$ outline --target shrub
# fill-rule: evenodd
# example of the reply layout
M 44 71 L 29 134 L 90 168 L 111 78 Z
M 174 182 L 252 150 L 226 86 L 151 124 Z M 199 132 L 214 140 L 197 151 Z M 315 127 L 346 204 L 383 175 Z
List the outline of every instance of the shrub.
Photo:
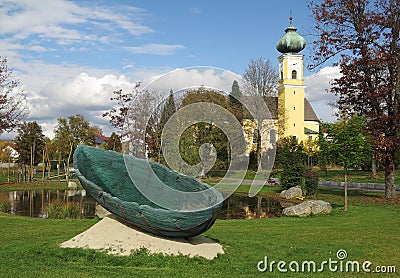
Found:
M 49 205 L 48 210 L 48 218 L 57 219 L 75 218 L 79 218 L 80 216 L 79 210 L 79 206 L 73 203 L 65 204 L 61 201 L 60 200 L 56 200 Z
M 315 172 L 309 171 L 311 172 L 305 172 L 303 175 L 305 179 L 305 182 L 303 190 L 305 196 L 314 196 L 316 195 L 318 190 L 319 174 Z
M 0 202 L 0 211 L 3 212 L 7 213 L 11 210 L 11 206 L 10 202 L 6 201 L 2 202 Z
M 281 173 L 280 178 L 280 182 L 283 189 L 288 189 L 294 186 L 299 186 L 302 188 L 306 187 L 305 186 L 305 180 L 303 175 L 304 167 L 302 164 L 295 164 L 293 165 L 285 168 Z

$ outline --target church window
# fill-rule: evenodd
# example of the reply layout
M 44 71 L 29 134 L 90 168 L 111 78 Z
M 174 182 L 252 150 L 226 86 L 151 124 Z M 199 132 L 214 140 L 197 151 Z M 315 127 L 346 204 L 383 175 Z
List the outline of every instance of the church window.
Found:
M 298 71 L 294 70 L 292 72 L 292 79 L 297 79 L 297 72 Z

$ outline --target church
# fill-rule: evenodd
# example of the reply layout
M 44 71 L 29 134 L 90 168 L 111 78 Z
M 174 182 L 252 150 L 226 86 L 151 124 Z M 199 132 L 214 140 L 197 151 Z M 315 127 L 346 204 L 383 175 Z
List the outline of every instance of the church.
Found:
M 262 123 L 262 131 L 259 133 L 264 137 L 262 149 L 267 149 L 279 139 L 287 137 L 295 137 L 299 142 L 316 139 L 318 135 L 320 122 L 310 103 L 305 97 L 304 72 L 304 55 L 298 53 L 305 48 L 306 43 L 305 39 L 295 31 L 298 31 L 292 24 L 292 17 L 290 17 L 290 23 L 285 31 L 285 35 L 276 43 L 276 48 L 281 54 L 278 59 L 279 63 L 278 97 L 263 97 L 271 114 L 272 120 L 266 121 Z M 251 120 L 244 120 L 243 125 L 248 143 L 248 152 L 255 150 L 255 132 L 257 125 Z

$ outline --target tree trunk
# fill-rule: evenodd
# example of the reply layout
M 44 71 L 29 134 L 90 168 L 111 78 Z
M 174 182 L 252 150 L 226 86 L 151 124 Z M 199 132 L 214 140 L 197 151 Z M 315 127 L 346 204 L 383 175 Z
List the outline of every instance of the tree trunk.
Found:
M 9 155 L 8 160 L 8 170 L 7 174 L 8 178 L 7 179 L 9 183 L 10 181 L 10 167 L 11 159 L 11 155 Z
M 69 182 L 69 171 L 70 159 L 72 154 L 73 146 L 73 142 L 71 142 L 70 147 L 69 153 L 67 161 L 67 164 L 65 172 L 66 179 L 67 185 Z
M 344 169 L 344 211 L 346 212 L 348 209 L 348 196 L 347 191 L 348 187 L 347 180 L 347 172 L 348 170 L 346 166 Z
M 44 182 L 45 174 L 45 149 L 43 149 L 42 154 L 42 183 Z
M 385 198 L 395 198 L 396 196 L 396 191 L 394 179 L 395 166 L 393 161 L 392 157 L 387 157 L 385 161 Z
M 60 181 L 60 175 L 61 161 L 61 152 L 59 152 L 58 162 L 57 171 L 58 181 Z
M 378 178 L 377 173 L 376 163 L 376 159 L 375 154 L 372 154 L 371 163 L 372 178 L 374 179 Z

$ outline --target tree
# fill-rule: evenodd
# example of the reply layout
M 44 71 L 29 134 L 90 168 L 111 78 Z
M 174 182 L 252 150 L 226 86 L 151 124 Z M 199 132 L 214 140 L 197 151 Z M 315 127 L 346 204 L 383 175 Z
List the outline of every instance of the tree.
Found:
M 264 96 L 276 96 L 276 86 L 279 80 L 279 75 L 276 69 L 274 68 L 269 60 L 262 57 L 257 58 L 259 59 L 252 59 L 249 63 L 244 73 L 243 77 L 256 91 L 259 95 Z
M 229 94 L 229 107 L 232 114 L 240 121 L 242 121 L 244 116 L 244 108 L 240 100 L 243 96 L 238 83 L 235 79 L 232 85 L 231 91 Z
M 45 137 L 39 124 L 35 122 L 25 122 L 19 125 L 18 129 L 18 133 L 15 139 L 16 149 L 19 152 L 18 163 L 22 166 L 30 165 L 30 170 L 29 181 L 32 181 L 33 177 L 33 166 L 41 162 L 42 156 L 42 152 L 44 145 L 44 141 Z
M 263 97 L 276 96 L 277 92 L 276 88 L 279 80 L 279 76 L 278 71 L 274 68 L 269 60 L 262 57 L 257 58 L 259 59 L 252 59 L 248 65 L 243 76 L 243 77 L 255 91 L 255 93 Z M 262 128 L 262 123 L 260 119 L 256 119 L 258 122 L 258 126 L 255 130 L 255 135 L 254 135 L 256 146 L 256 159 L 258 165 L 261 158 L 261 147 L 262 135 L 260 132 Z
M 206 143 L 209 143 L 213 145 L 216 151 L 217 156 L 217 160 L 213 168 L 216 169 L 228 169 L 228 153 L 229 143 L 227 138 L 223 131 L 213 124 L 211 123 L 200 123 L 196 123 L 185 130 L 180 138 L 179 150 L 184 160 L 190 165 L 194 165 L 200 162 L 199 147 Z M 183 98 L 181 106 L 183 107 L 190 104 L 201 102 L 208 102 L 213 103 L 228 110 L 228 98 L 218 92 L 201 87 L 195 90 L 188 91 Z
M 119 136 L 114 132 L 113 132 L 110 137 L 110 140 L 108 141 L 106 149 L 109 150 L 113 150 L 117 152 L 122 152 L 122 144 Z
M 357 167 L 361 165 L 370 154 L 371 150 L 369 139 L 367 134 L 364 134 L 366 127 L 366 121 L 364 117 L 355 114 L 350 118 L 343 118 L 337 123 L 330 125 L 328 132 L 327 140 L 322 144 L 319 145 L 324 148 L 323 151 L 329 153 L 333 162 L 343 167 L 344 173 L 344 211 L 347 211 L 348 206 L 347 197 L 347 175 L 349 167 Z
M 66 118 L 58 118 L 58 124 L 54 130 L 55 134 L 55 138 L 54 139 L 57 150 L 59 154 L 59 160 L 62 159 L 66 161 L 66 176 L 68 180 L 68 172 L 72 154 L 76 148 L 79 144 L 94 145 L 95 141 L 95 137 L 96 133 L 102 133 L 99 128 L 90 126 L 89 122 L 85 120 L 81 114 L 77 114 L 77 115 Z
M 156 115 L 158 111 L 155 111 L 150 119 L 147 127 L 146 128 L 146 140 L 148 147 L 149 151 L 148 156 L 156 158 L 157 162 L 164 162 L 162 156 L 162 142 L 161 138 L 163 129 L 164 129 L 165 125 L 169 119 L 176 111 L 176 107 L 172 89 L 170 93 L 165 103 L 162 107 L 160 115 Z M 156 119 L 159 118 L 159 120 Z
M 306 169 L 305 164 L 306 155 L 305 154 L 302 145 L 298 143 L 297 139 L 293 137 L 286 137 L 278 142 L 277 151 L 277 159 L 280 163 L 283 170 L 280 177 L 280 182 L 283 188 L 287 189 L 294 186 L 300 186 L 303 190 L 305 186 L 305 179 L 303 175 Z
M 317 24 L 315 28 L 318 34 L 315 44 L 317 50 L 314 56 L 314 67 L 322 64 L 331 58 L 341 55 L 339 61 L 335 64 L 340 66 L 343 75 L 332 83 L 331 91 L 339 96 L 338 105 L 340 110 L 343 115 L 356 113 L 367 116 L 367 124 L 372 136 L 376 151 L 376 157 L 385 163 L 385 195 L 387 199 L 396 197 L 394 178 L 396 153 L 400 148 L 400 43 L 400 23 L 399 14 L 400 0 L 325 0 L 321 3 L 310 2 Z
M 20 93 L 15 93 L 15 89 L 19 86 L 19 80 L 14 79 L 13 70 L 8 68 L 7 63 L 7 58 L 0 56 L 0 135 L 5 131 L 10 131 L 14 129 L 22 119 L 26 117 L 28 113 L 28 109 L 24 95 Z

